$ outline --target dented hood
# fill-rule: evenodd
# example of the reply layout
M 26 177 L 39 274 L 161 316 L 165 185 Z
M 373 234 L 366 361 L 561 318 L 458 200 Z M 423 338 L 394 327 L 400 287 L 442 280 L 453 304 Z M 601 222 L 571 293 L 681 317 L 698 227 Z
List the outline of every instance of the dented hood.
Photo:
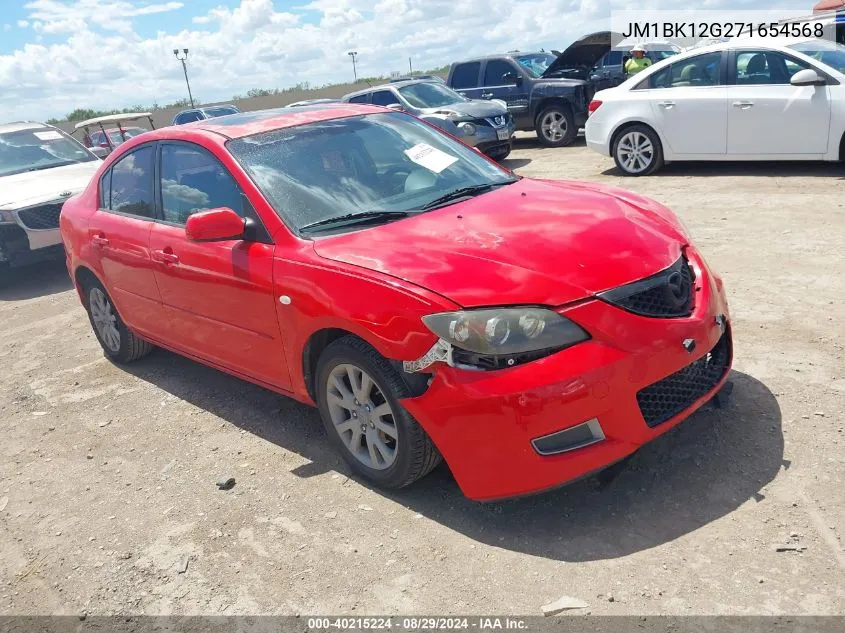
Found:
M 465 307 L 513 304 L 561 305 L 653 274 L 676 262 L 687 239 L 676 219 L 665 207 L 630 192 L 592 185 L 522 179 L 518 182 L 453 205 L 391 223 L 344 234 L 317 238 L 313 248 L 324 258 L 378 271 L 429 289 Z

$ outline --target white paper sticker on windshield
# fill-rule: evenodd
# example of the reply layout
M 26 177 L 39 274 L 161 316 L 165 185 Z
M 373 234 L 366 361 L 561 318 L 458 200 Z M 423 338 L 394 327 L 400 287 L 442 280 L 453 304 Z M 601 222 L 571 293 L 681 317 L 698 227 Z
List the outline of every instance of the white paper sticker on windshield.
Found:
M 45 140 L 43 141 L 52 140 L 59 140 L 63 138 L 60 133 L 51 129 L 50 131 L 36 132 L 32 133 L 40 140 Z
M 459 159 L 425 143 L 421 143 L 409 149 L 404 152 L 410 160 L 435 173 L 440 173 Z

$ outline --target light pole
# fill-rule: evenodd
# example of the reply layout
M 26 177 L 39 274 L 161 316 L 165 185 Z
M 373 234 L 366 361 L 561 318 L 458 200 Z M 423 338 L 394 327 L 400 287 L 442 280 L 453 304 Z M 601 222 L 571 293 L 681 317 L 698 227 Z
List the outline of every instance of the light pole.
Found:
M 189 95 L 190 101 L 192 109 L 194 106 L 194 102 L 191 91 L 187 73 L 186 62 L 188 55 L 188 48 L 182 49 L 183 55 L 181 58 L 179 54 L 180 53 L 179 49 L 173 49 L 173 52 L 176 57 L 182 64 Z
M 351 51 L 347 53 L 351 57 L 353 66 L 354 81 L 357 82 L 357 77 L 356 58 L 359 52 L 355 51 Z

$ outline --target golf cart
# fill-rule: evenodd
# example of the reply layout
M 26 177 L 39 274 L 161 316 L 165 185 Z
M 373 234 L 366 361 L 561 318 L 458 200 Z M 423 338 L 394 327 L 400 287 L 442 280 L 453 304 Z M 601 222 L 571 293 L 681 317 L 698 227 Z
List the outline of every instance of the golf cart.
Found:
M 82 143 L 102 158 L 107 155 L 123 142 L 148 130 L 146 128 L 124 124 L 146 119 L 149 124 L 149 129 L 155 129 L 151 113 L 146 111 L 141 113 L 126 113 L 101 116 L 79 122 L 75 126 L 75 131 L 83 130 Z M 108 125 L 116 125 L 116 127 L 105 127 Z

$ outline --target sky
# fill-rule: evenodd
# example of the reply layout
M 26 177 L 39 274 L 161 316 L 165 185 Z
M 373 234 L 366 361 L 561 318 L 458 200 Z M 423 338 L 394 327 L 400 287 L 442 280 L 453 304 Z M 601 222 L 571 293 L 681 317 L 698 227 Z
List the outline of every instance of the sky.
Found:
M 195 99 L 204 102 L 222 101 L 253 88 L 282 88 L 309 81 L 311 85 L 349 81 L 353 77 L 349 50 L 358 51 L 359 76 L 384 75 L 409 69 L 409 56 L 415 70 L 436 68 L 468 56 L 512 50 L 562 49 L 580 35 L 609 27 L 610 3 L 602 0 L 0 0 L 0 120 L 60 118 L 76 108 L 106 109 L 171 102 L 187 97 L 181 64 L 174 58 L 173 48 L 189 48 L 188 70 Z M 699 6 L 768 8 L 774 3 L 761 0 L 701 0 Z M 678 8 L 689 5 L 681 0 L 620 0 L 612 6 Z M 789 5 L 810 8 L 814 0 L 796 0 Z

